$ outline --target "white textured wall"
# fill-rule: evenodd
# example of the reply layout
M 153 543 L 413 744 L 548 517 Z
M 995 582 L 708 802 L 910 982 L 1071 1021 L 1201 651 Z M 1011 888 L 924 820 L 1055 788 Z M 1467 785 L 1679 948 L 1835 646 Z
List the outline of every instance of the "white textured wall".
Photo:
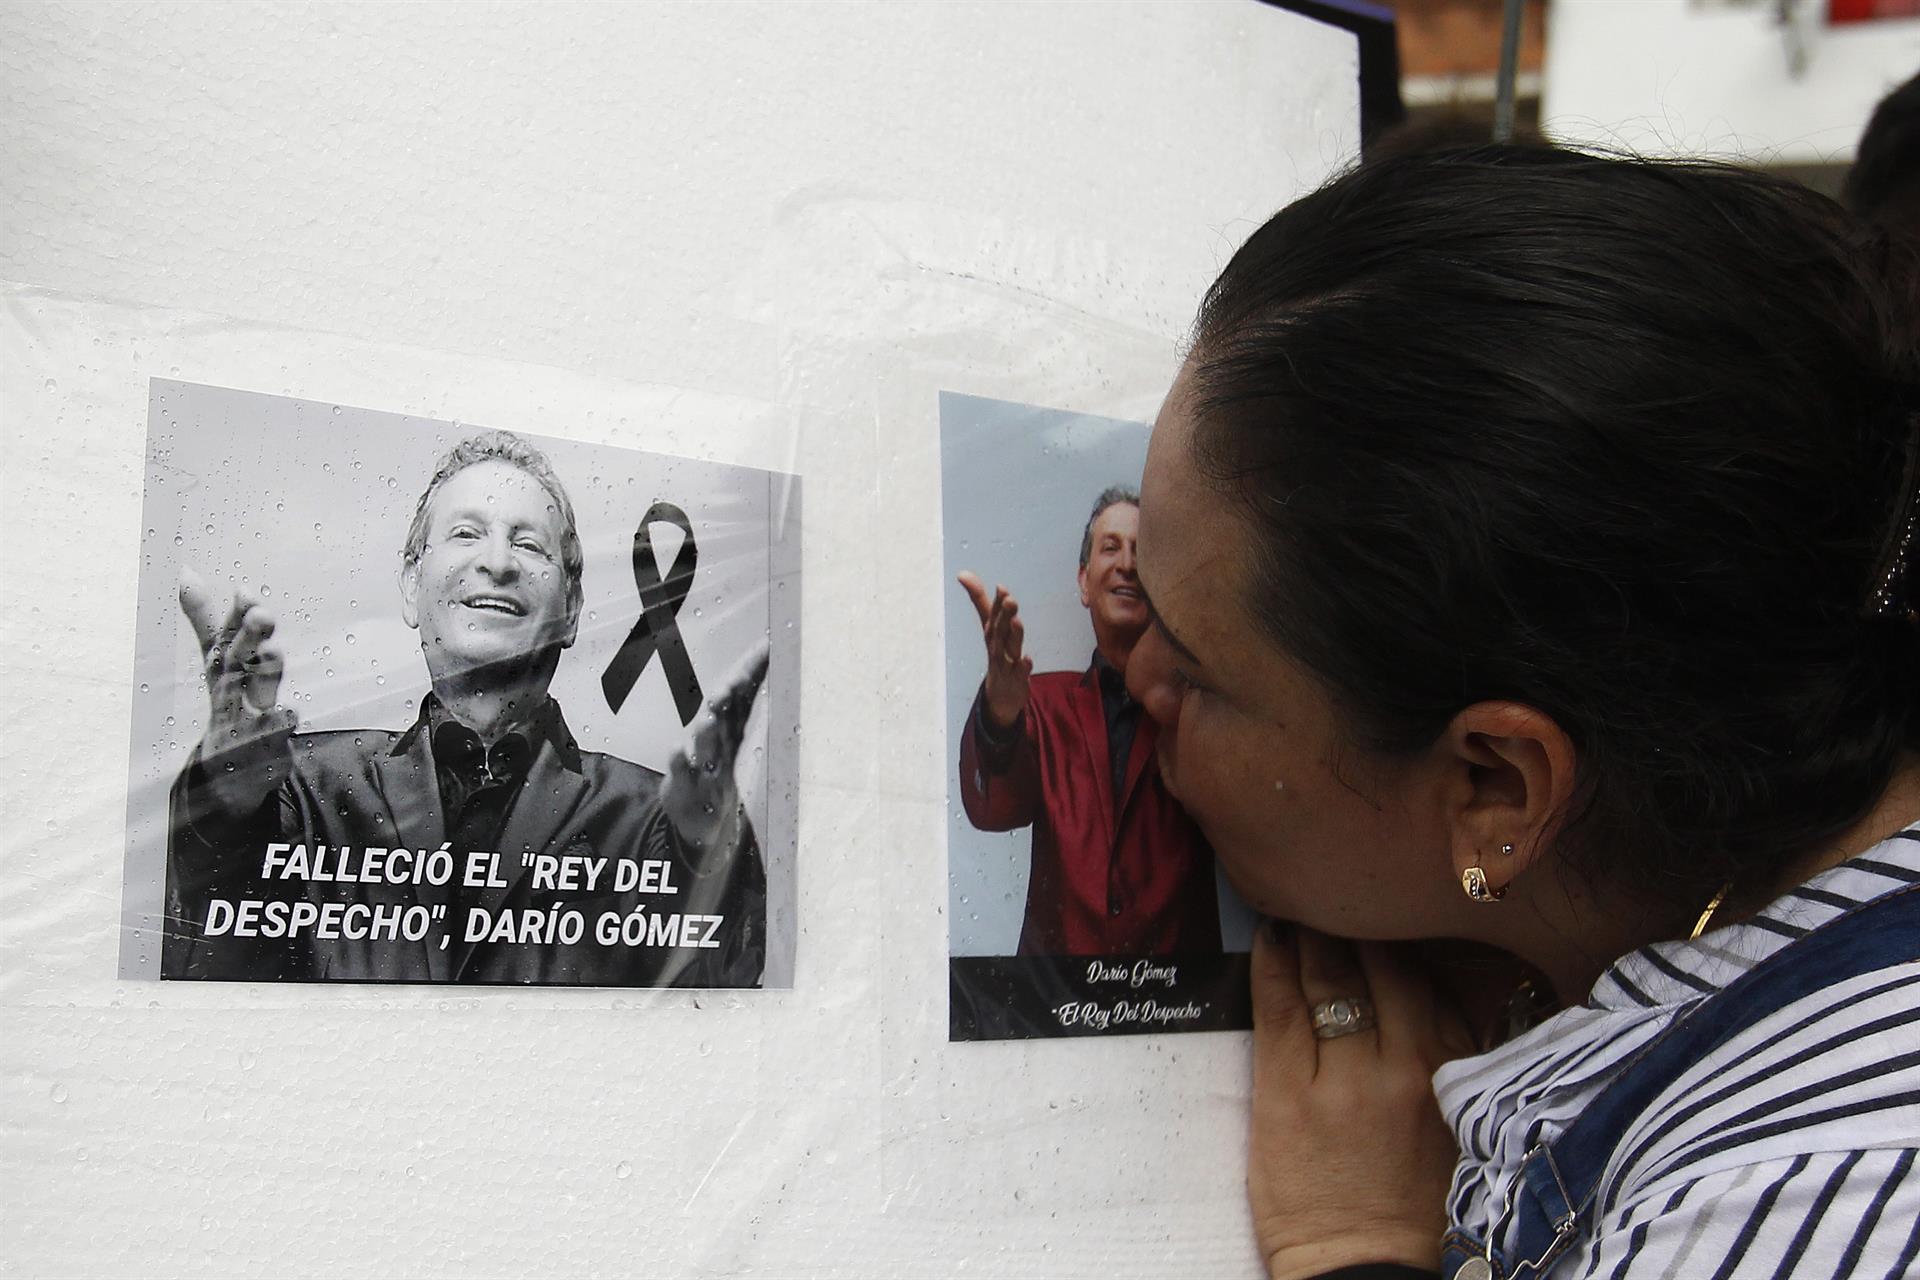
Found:
M 1246 1275 L 1256 1270 L 1241 1201 L 1245 1044 L 1239 1036 L 946 1045 L 937 389 L 1137 418 L 1151 415 L 1197 295 L 1240 236 L 1350 152 L 1356 116 L 1351 38 L 1250 2 L 1184 5 L 47 5 L 0 6 L 0 455 L 6 609 L 0 619 L 0 1275 Z M 794 991 L 733 995 L 122 984 L 114 975 L 146 379 L 157 375 L 805 472 L 799 947 Z
M 1890 89 L 1920 71 L 1920 19 L 1809 28 L 1808 61 L 1801 75 L 1790 74 L 1786 42 L 1771 0 L 1734 7 L 1707 7 L 1690 0 L 1550 0 L 1542 107 L 1543 126 L 1556 138 L 1628 147 L 1648 154 L 1729 156 L 1774 163 L 1846 163 L 1875 104 Z M 1801 0 L 1824 13 L 1826 0 Z

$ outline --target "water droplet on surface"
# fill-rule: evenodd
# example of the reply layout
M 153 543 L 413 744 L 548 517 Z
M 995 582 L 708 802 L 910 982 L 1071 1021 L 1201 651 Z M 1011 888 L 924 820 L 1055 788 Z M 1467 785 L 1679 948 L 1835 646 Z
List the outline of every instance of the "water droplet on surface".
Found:
M 67 1087 L 62 1083 L 54 1083 L 49 1092 L 50 1099 L 56 1104 L 64 1104 L 69 1096 Z
M 615 1168 L 615 1175 L 617 1179 L 624 1180 L 629 1179 L 633 1171 L 633 1167 L 631 1163 L 627 1161 L 620 1161 Z

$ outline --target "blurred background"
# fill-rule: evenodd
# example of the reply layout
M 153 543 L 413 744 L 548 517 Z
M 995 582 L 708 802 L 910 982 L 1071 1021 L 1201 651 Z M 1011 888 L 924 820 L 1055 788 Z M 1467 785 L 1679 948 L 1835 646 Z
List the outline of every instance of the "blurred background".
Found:
M 1363 130 L 1371 143 L 1392 129 L 1399 136 L 1490 135 L 1496 124 L 1503 50 L 1511 26 L 1511 125 L 1517 134 L 1543 132 L 1556 142 L 1609 144 L 1648 154 L 1715 155 L 1781 171 L 1837 197 L 1874 106 L 1891 90 L 1920 72 L 1920 0 L 1378 0 L 1278 0 L 1283 6 L 1349 26 L 1361 36 L 1366 102 Z

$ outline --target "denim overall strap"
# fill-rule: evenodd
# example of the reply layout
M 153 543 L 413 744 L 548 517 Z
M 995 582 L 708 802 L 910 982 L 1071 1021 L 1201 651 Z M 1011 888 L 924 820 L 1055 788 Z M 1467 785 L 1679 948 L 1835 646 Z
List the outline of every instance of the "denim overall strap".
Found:
M 1626 1130 L 1681 1073 L 1748 1028 L 1797 1000 L 1863 974 L 1920 958 L 1920 883 L 1854 909 L 1784 947 L 1679 1018 L 1634 1055 L 1561 1136 L 1524 1155 L 1508 1205 L 1513 1222 L 1508 1249 L 1492 1252 L 1493 1269 L 1485 1267 L 1486 1250 L 1457 1232 L 1446 1241 L 1445 1275 L 1516 1280 L 1541 1276 L 1561 1252 L 1592 1227 L 1587 1215 L 1603 1172 Z

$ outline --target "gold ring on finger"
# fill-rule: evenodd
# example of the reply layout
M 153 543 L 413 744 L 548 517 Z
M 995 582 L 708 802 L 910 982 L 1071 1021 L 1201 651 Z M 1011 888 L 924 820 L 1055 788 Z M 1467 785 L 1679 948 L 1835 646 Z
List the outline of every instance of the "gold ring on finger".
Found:
M 1373 1005 L 1365 996 L 1348 996 L 1317 1002 L 1311 1008 L 1311 1022 L 1314 1036 L 1321 1040 L 1329 1040 L 1372 1029 L 1377 1025 Z

